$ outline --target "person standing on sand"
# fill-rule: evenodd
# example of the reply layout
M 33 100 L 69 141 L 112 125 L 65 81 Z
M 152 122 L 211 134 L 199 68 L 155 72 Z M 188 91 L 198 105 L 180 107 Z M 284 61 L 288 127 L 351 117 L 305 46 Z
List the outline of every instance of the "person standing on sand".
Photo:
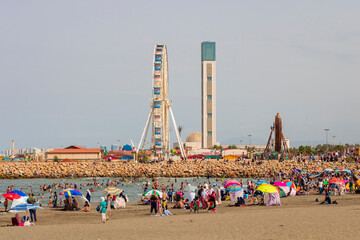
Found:
M 33 221 L 37 222 L 36 211 L 36 209 L 29 209 L 31 221 L 32 223 Z M 29 194 L 29 198 L 27 199 L 27 203 L 30 204 L 35 204 L 36 202 L 35 198 L 34 198 L 33 194 Z
M 106 212 L 107 218 L 108 220 L 111 216 L 111 203 L 112 201 L 111 196 L 109 193 L 107 196 L 106 203 L 107 201 Z
M 57 206 L 57 201 L 58 199 L 57 192 L 54 192 L 54 194 L 53 207 L 56 208 Z
M 100 212 L 99 210 L 101 217 L 100 224 L 102 224 L 106 222 L 106 209 L 107 205 L 104 197 L 101 197 L 100 200 Z

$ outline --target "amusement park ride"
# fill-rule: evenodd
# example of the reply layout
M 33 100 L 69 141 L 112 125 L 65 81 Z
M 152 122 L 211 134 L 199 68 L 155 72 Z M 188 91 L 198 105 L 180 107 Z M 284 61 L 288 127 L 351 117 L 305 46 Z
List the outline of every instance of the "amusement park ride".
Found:
M 163 157 L 169 157 L 170 151 L 170 139 L 169 116 L 169 112 L 173 123 L 181 154 L 184 160 L 186 157 L 183 145 L 175 120 L 168 97 L 169 95 L 169 80 L 168 71 L 167 48 L 165 44 L 157 44 L 154 49 L 153 80 L 152 95 L 152 99 L 150 103 L 150 112 L 137 149 L 137 154 L 140 149 L 143 151 L 149 129 L 150 125 L 152 129 L 151 148 L 155 156 Z
M 274 132 L 275 136 L 275 143 L 274 150 L 276 153 L 284 152 L 289 154 L 289 149 L 284 136 L 282 132 L 282 121 L 280 116 L 278 112 L 277 115 L 275 117 L 275 121 L 272 126 L 271 129 L 270 135 L 265 149 L 263 155 L 266 156 L 271 154 L 271 143 L 272 135 Z

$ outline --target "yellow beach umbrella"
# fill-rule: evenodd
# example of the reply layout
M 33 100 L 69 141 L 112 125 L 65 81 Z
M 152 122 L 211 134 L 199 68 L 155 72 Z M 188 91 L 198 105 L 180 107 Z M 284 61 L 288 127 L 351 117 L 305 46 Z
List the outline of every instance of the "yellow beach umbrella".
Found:
M 267 193 L 273 193 L 277 192 L 277 191 L 276 187 L 273 186 L 269 184 L 264 184 L 266 183 L 262 184 L 256 189 L 259 191 Z
M 105 189 L 104 188 L 104 192 L 111 195 L 116 195 L 120 194 L 123 190 L 113 187 L 109 187 Z

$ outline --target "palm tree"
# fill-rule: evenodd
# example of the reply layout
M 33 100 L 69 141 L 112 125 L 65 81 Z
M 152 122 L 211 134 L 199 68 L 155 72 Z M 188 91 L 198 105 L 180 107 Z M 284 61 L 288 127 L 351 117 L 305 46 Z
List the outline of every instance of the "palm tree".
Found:
M 182 129 L 183 131 L 183 126 L 181 125 L 178 126 L 178 131 L 181 138 Z

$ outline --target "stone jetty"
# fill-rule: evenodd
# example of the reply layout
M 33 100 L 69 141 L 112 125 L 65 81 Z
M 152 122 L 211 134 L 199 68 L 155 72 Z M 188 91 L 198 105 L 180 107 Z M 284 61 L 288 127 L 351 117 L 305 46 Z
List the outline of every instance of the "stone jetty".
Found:
M 0 178 L 6 179 L 17 178 L 67 178 L 71 177 L 75 178 L 86 177 L 179 177 L 203 177 L 207 176 L 214 177 L 259 177 L 272 175 L 277 175 L 280 171 L 289 173 L 294 169 L 301 169 L 307 171 L 311 171 L 317 169 L 322 170 L 330 168 L 356 170 L 360 167 L 358 163 L 350 162 L 324 162 L 310 161 L 300 162 L 292 160 L 287 160 L 282 162 L 270 160 L 271 161 L 263 161 L 262 164 L 252 162 L 248 159 L 244 165 L 243 161 L 236 161 L 212 160 L 199 160 L 175 161 L 171 163 L 166 161 L 154 163 L 116 162 L 101 162 L 95 163 L 91 162 L 64 162 L 60 163 L 54 162 L 0 162 Z

